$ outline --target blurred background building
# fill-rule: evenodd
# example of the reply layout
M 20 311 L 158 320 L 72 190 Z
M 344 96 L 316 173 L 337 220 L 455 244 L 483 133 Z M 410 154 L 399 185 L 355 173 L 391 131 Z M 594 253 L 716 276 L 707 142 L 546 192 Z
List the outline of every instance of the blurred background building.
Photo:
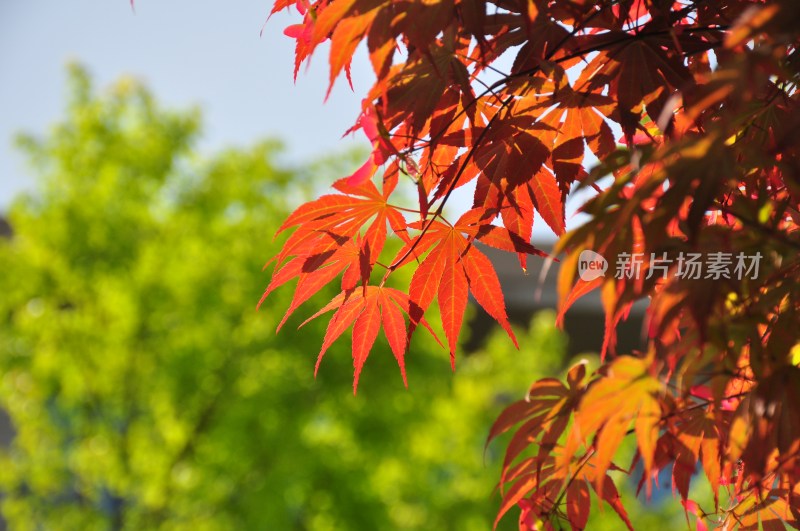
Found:
M 497 270 L 502 286 L 510 318 L 517 323 L 527 323 L 535 313 L 545 309 L 556 310 L 558 301 L 556 284 L 560 264 L 533 256 L 528 262 L 528 273 L 522 271 L 516 255 L 483 246 L 482 250 L 488 255 Z M 570 356 L 586 353 L 595 353 L 601 351 L 604 335 L 604 315 L 598 289 L 577 300 L 565 315 L 564 327 L 568 340 L 567 351 Z M 637 303 L 633 308 L 628 319 L 619 324 L 617 350 L 623 353 L 642 348 L 643 322 L 645 304 Z M 479 312 L 471 325 L 474 329 L 471 346 L 478 347 L 480 340 L 494 325 L 494 321 L 484 312 Z M 552 243 L 544 240 L 533 243 L 536 247 L 548 253 L 552 253 Z

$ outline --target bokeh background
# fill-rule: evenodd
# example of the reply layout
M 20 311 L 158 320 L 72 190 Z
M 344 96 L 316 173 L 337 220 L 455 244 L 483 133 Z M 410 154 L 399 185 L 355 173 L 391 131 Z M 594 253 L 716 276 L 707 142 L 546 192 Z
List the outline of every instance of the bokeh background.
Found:
M 294 56 L 293 41 L 281 33 L 293 18 L 287 13 L 277 13 L 266 23 L 272 4 L 269 0 L 238 0 L 234 2 L 137 0 L 134 13 L 128 0 L 97 1 L 93 0 L 44 0 L 35 2 L 0 0 L 0 134 L 0 204 L 7 204 L 12 192 L 33 183 L 24 169 L 24 158 L 11 149 L 9 141 L 20 130 L 43 131 L 60 117 L 67 78 L 64 66 L 67 61 L 81 61 L 100 84 L 107 84 L 126 74 L 144 80 L 165 104 L 173 106 L 201 105 L 206 119 L 200 149 L 251 144 L 255 138 L 280 137 L 287 148 L 280 156 L 290 162 L 302 162 L 356 145 L 367 145 L 358 137 L 339 140 L 355 120 L 360 109 L 360 98 L 341 80 L 325 105 L 323 101 L 328 77 L 325 58 L 321 55 L 293 81 Z M 371 69 L 365 56 L 359 56 L 352 72 L 356 93 L 364 93 L 371 82 Z
M 323 319 L 294 330 L 310 312 L 295 317 L 277 336 L 274 329 L 290 299 L 290 290 L 279 290 L 258 313 L 254 307 L 269 278 L 262 264 L 281 247 L 272 235 L 290 209 L 356 167 L 364 153 L 361 138 L 338 140 L 358 114 L 360 101 L 342 82 L 323 106 L 327 75 L 322 55 L 292 84 L 293 43 L 280 35 L 288 17 L 276 14 L 259 35 L 270 6 L 262 0 L 231 3 L 138 1 L 135 14 L 127 1 L 0 2 L 0 166 L 0 213 L 7 222 L 0 238 L 0 407 L 8 419 L 0 456 L 1 523 L 11 529 L 490 530 L 499 501 L 495 488 L 505 439 L 483 448 L 492 420 L 537 377 L 562 375 L 565 367 L 581 358 L 595 364 L 591 338 L 600 314 L 588 303 L 567 326 L 572 338 L 555 329 L 546 287 L 542 304 L 532 304 L 538 275 L 504 274 L 522 348 L 518 351 L 471 307 L 463 357 L 452 375 L 447 354 L 431 337 L 418 333 L 408 357 L 409 390 L 405 389 L 386 343 L 381 338 L 361 377 L 358 396 L 351 394 L 352 364 L 346 340 L 330 349 L 315 380 L 312 369 L 326 325 Z M 646 530 L 686 524 L 667 487 L 647 503 L 634 501 L 635 482 L 620 479 L 633 520 Z M 619 529 L 609 508 L 594 512 L 589 529 Z M 369 86 L 369 66 L 354 64 L 356 92 Z M 315 310 L 334 294 L 327 291 L 306 305 Z M 500 529 L 515 529 L 513 515 L 501 522 Z

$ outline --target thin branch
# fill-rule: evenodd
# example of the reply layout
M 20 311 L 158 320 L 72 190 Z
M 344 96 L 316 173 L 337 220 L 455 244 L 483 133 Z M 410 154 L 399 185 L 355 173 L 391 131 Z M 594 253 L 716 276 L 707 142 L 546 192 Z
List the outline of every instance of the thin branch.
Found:
M 800 242 L 790 238 L 783 232 L 746 217 L 732 210 L 726 205 L 719 204 L 714 207 L 727 214 L 735 218 L 743 224 L 772 239 L 790 247 L 796 250 L 800 250 Z

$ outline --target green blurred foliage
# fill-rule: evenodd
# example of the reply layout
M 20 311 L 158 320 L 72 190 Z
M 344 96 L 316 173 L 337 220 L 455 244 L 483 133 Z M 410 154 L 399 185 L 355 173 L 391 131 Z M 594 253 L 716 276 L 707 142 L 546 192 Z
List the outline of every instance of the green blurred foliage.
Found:
M 41 184 L 36 192 L 15 202 L 9 214 L 14 238 L 0 242 L 0 402 L 19 431 L 0 463 L 3 513 L 14 529 L 236 529 L 317 530 L 432 529 L 485 530 L 491 526 L 499 498 L 493 494 L 502 444 L 492 445 L 484 459 L 483 444 L 492 421 L 507 402 L 523 394 L 532 378 L 557 369 L 563 340 L 552 328 L 552 315 L 539 318 L 518 352 L 502 337 L 493 338 L 484 350 L 461 359 L 456 375 L 450 373 L 447 352 L 419 333 L 408 357 L 410 390 L 406 390 L 384 339 L 366 365 L 358 396 L 351 395 L 352 363 L 346 341 L 330 349 L 315 381 L 312 371 L 326 323 L 322 319 L 297 332 L 290 325 L 277 336 L 275 330 L 292 290 L 279 290 L 258 313 L 254 306 L 268 280 L 262 262 L 280 248 L 271 237 L 290 206 L 316 187 L 326 170 L 319 165 L 293 170 L 278 166 L 279 145 L 267 142 L 245 150 L 229 150 L 207 160 L 194 152 L 200 130 L 199 113 L 163 111 L 148 92 L 132 80 L 122 80 L 107 91 L 96 94 L 83 70 L 73 67 L 67 117 L 43 139 L 21 139 Z M 325 297 L 308 304 L 322 306 Z
M 519 332 L 521 351 L 515 350 L 503 332 L 492 335 L 481 350 L 460 358 L 456 374 L 449 373 L 449 355 L 424 333 L 418 333 L 407 359 L 410 389 L 405 390 L 392 356 L 383 338 L 365 367 L 357 396 L 351 396 L 352 363 L 347 342 L 339 342 L 328 352 L 315 381 L 312 368 L 325 330 L 325 320 L 315 321 L 297 333 L 292 325 L 276 336 L 275 329 L 292 292 L 280 289 L 258 313 L 254 306 L 269 279 L 262 262 L 281 247 L 271 236 L 290 208 L 358 160 L 358 156 L 326 158 L 299 169 L 279 165 L 280 145 L 270 141 L 246 150 L 231 149 L 207 160 L 195 153 L 200 131 L 199 113 L 164 111 L 136 81 L 122 80 L 102 94 L 94 92 L 85 71 L 73 66 L 67 118 L 43 139 L 20 138 L 40 182 L 36 193 L 16 200 L 9 214 L 14 238 L 0 241 L 0 406 L 9 413 L 18 434 L 0 459 L 3 515 L 13 529 L 372 530 L 489 530 L 500 500 L 494 490 L 506 437 L 483 452 L 488 428 L 505 405 L 523 395 L 534 378 L 561 373 L 565 339 L 554 327 L 552 313 L 539 313 L 528 331 Z M 632 518 L 651 530 L 667 522 L 680 526 L 684 515 L 631 507 Z M 593 512 L 590 529 L 619 529 L 617 518 L 609 508 Z M 332 293 L 307 303 L 309 308 L 320 307 Z M 512 515 L 499 528 L 516 528 Z

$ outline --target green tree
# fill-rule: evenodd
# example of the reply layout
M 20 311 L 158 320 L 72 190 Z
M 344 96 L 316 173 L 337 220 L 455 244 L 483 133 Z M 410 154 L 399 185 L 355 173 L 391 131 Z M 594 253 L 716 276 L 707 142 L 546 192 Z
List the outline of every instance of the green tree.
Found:
M 73 67 L 67 118 L 42 139 L 22 139 L 40 183 L 35 193 L 16 201 L 9 214 L 15 235 L 0 244 L 0 404 L 10 415 L 18 434 L 0 462 L 3 514 L 15 529 L 486 529 L 493 519 L 498 499 L 492 499 L 502 447 L 490 447 L 484 463 L 483 446 L 491 421 L 510 399 L 523 394 L 532 375 L 558 370 L 563 340 L 546 314 L 537 320 L 521 352 L 495 337 L 484 350 L 464 358 L 456 375 L 448 375 L 446 358 L 431 339 L 418 335 L 407 361 L 412 391 L 405 390 L 390 355 L 371 357 L 359 396 L 351 396 L 352 362 L 347 347 L 334 346 L 317 381 L 313 377 L 313 356 L 325 323 L 311 322 L 309 333 L 274 333 L 290 294 L 279 294 L 257 313 L 253 305 L 264 285 L 261 258 L 281 248 L 271 237 L 289 207 L 315 186 L 311 174 L 341 173 L 328 162 L 293 170 L 276 166 L 277 143 L 264 143 L 247 150 L 229 150 L 207 160 L 194 151 L 200 130 L 199 113 L 163 111 L 144 88 L 126 79 L 100 94 L 92 90 L 86 72 Z M 377 347 L 389 351 L 382 338 Z

